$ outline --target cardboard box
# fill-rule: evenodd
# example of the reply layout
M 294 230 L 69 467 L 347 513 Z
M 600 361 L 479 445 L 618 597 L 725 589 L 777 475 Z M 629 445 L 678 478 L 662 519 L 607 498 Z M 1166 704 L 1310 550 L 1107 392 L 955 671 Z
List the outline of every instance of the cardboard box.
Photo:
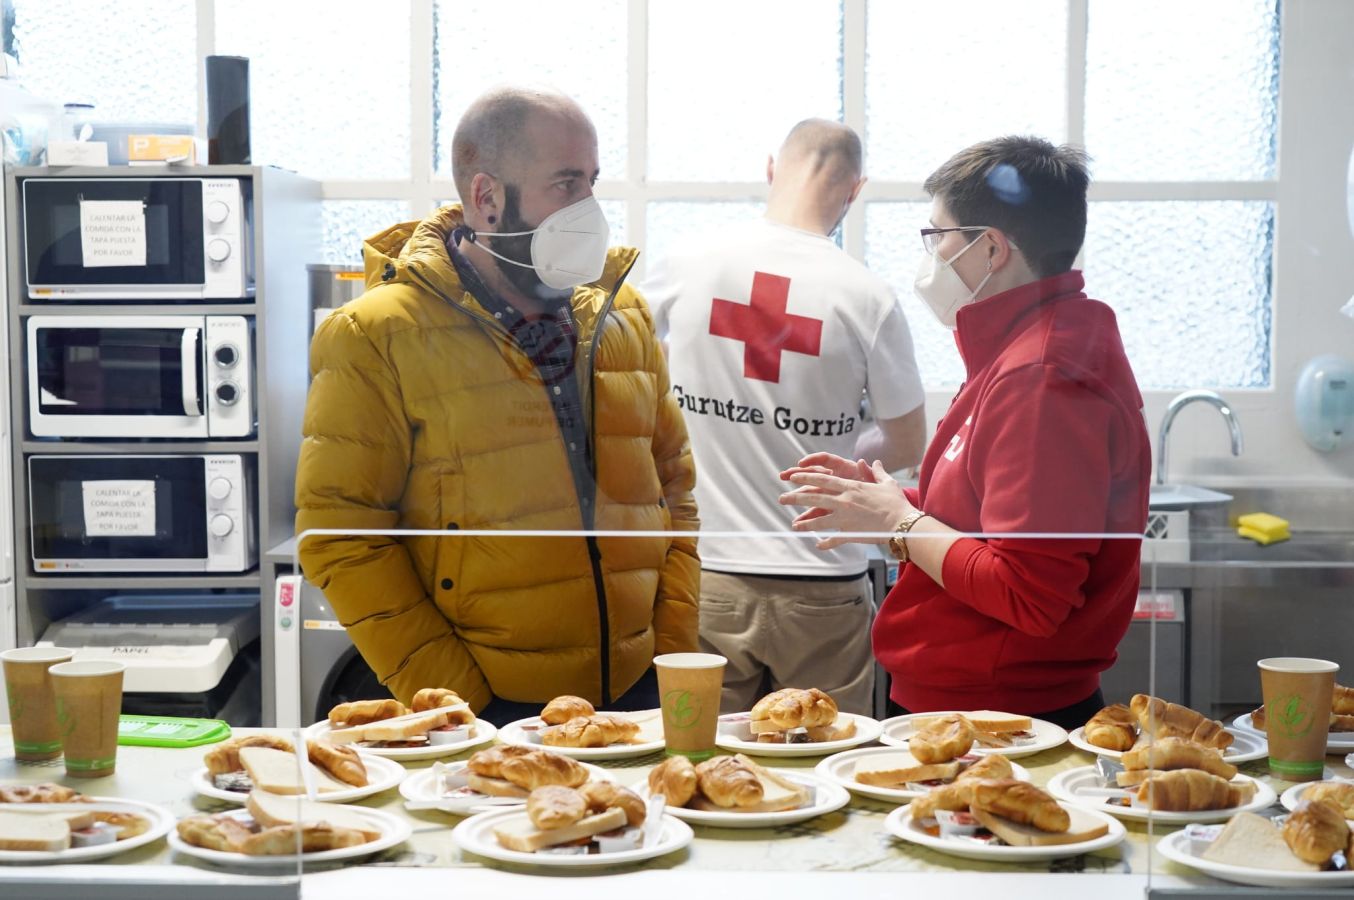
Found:
M 197 150 L 195 138 L 187 135 L 138 135 L 128 135 L 128 160 L 131 165 L 161 164 L 172 159 L 180 159 L 185 164 L 195 164 L 197 160 Z

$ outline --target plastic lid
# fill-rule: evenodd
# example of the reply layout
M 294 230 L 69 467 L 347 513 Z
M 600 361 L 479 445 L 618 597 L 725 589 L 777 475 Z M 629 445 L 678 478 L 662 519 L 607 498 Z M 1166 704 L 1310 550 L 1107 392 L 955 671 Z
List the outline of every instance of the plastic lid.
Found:
M 125 746 L 146 746 L 168 748 L 183 748 L 218 742 L 230 736 L 231 730 L 229 724 L 221 720 L 194 718 L 122 714 L 119 718 L 119 729 L 118 744 Z

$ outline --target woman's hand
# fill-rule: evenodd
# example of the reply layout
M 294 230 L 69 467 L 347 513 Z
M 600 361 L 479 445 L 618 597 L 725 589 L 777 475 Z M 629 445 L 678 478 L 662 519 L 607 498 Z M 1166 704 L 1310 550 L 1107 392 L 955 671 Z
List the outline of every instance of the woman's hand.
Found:
M 793 521 L 792 528 L 796 531 L 837 531 L 890 533 L 913 508 L 895 481 L 877 459 L 871 467 L 861 460 L 854 463 L 831 454 L 820 453 L 805 457 L 797 466 L 782 473 L 782 477 L 798 488 L 781 495 L 778 501 L 783 505 L 808 508 Z M 832 537 L 820 539 L 815 546 L 822 551 L 848 543 L 887 543 L 886 536 L 879 538 L 853 537 Z

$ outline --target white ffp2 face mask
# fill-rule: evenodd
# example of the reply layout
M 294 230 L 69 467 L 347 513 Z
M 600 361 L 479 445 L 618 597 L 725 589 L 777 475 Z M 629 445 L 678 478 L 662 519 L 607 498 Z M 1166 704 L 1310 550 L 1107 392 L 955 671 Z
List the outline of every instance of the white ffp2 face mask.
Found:
M 609 226 L 598 201 L 592 195 L 548 215 L 535 230 L 519 232 L 481 232 L 476 234 L 475 239 L 533 235 L 530 250 L 531 263 L 524 263 L 504 256 L 481 244 L 482 249 L 504 262 L 526 268 L 534 269 L 542 283 L 551 288 L 562 290 L 597 280 L 604 270 L 609 240 Z
M 957 327 L 957 311 L 975 298 L 993 274 L 990 270 L 975 288 L 970 290 L 953 267 L 953 262 L 979 242 L 975 240 L 969 243 L 949 260 L 942 260 L 937 252 L 920 259 L 914 282 L 914 291 L 943 325 L 952 331 Z

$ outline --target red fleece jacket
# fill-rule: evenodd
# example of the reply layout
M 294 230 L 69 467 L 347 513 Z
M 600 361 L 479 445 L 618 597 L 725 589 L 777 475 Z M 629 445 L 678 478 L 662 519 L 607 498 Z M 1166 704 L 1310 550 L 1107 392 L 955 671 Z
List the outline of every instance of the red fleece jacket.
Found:
M 1150 449 L 1138 390 L 1110 307 L 1085 297 L 1081 272 L 1073 271 L 1010 290 L 959 311 L 956 338 L 968 375 L 926 451 L 913 503 L 954 530 L 972 533 L 1123 534 L 1133 539 L 1019 537 L 961 538 L 948 551 L 943 566 L 944 589 L 914 564 L 905 565 L 877 618 L 872 632 L 875 654 L 893 678 L 891 698 L 913 712 L 991 708 L 1024 714 L 1052 711 L 1085 699 L 1098 687 L 1099 673 L 1111 666 L 1132 616 L 1139 580 L 1140 542 L 1146 522 L 1150 476 Z

